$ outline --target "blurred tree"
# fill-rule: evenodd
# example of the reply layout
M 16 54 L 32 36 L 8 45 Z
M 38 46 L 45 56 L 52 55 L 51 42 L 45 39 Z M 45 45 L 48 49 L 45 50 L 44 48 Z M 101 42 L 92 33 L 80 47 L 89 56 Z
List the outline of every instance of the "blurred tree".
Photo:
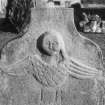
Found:
M 32 2 L 33 4 L 32 0 L 8 0 L 7 11 L 6 17 L 16 29 L 18 33 L 26 30 L 28 25 L 29 25 L 31 18 L 31 12 Z

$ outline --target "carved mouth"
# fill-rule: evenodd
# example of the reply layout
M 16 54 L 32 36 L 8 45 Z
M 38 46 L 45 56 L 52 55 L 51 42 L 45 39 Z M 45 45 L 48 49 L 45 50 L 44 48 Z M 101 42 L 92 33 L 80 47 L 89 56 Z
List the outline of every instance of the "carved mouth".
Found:
M 83 64 L 79 61 L 76 61 L 78 60 L 71 58 L 73 59 L 69 59 L 71 60 L 67 63 L 66 61 L 65 65 L 67 69 L 70 74 L 71 75 L 76 78 L 83 79 L 92 78 L 96 77 L 99 73 L 99 72 L 103 72 L 101 70 L 99 71 L 98 69 L 87 66 Z

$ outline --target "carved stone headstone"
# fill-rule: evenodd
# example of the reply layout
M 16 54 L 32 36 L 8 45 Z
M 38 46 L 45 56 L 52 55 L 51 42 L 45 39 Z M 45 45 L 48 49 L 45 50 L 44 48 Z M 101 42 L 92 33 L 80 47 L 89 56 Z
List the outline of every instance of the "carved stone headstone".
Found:
M 97 44 L 90 40 L 82 36 L 76 29 L 74 23 L 74 17 L 72 8 L 66 9 L 62 8 L 48 9 L 40 8 L 36 8 L 32 10 L 31 21 L 28 32 L 22 37 L 14 40 L 8 43 L 3 49 L 1 55 L 0 66 L 1 70 L 0 75 L 1 73 L 0 80 L 0 105 L 104 105 L 104 91 L 105 93 L 104 86 L 104 77 L 103 72 L 104 74 L 103 60 L 102 53 L 100 48 Z

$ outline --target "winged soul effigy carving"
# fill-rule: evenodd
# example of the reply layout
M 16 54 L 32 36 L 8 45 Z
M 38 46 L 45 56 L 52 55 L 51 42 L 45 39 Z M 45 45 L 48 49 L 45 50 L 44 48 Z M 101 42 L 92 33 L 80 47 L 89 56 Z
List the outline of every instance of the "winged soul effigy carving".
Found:
M 9 43 L 4 46 L 1 52 L 0 69 L 1 67 L 0 88 L 0 104 L 3 105 L 7 104 L 8 105 L 74 105 L 72 104 L 79 105 L 104 105 L 104 76 L 103 57 L 102 52 L 100 48 L 96 43 L 89 39 L 84 37 L 77 31 L 74 23 L 74 19 L 73 8 L 41 8 L 37 7 L 31 10 L 31 21 L 28 29 L 26 33 L 21 37 L 9 42 Z

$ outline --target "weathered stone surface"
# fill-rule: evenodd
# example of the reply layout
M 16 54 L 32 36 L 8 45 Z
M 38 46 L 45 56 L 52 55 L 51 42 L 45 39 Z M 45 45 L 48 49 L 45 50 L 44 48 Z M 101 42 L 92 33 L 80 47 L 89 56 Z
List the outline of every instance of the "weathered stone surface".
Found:
M 22 38 L 14 40 L 7 44 L 2 51 L 1 59 L 0 64 L 1 73 L 0 78 L 0 105 L 104 105 L 104 90 L 105 92 L 104 86 L 105 82 L 103 74 L 104 69 L 102 63 L 103 61 L 100 47 L 92 41 L 80 35 L 77 31 L 74 24 L 73 15 L 73 9 L 63 9 L 61 8 L 57 9 L 41 9 L 37 8 L 32 11 L 32 19 L 31 24 L 29 30 Z M 48 49 L 49 54 L 45 53 L 41 50 L 39 50 L 37 43 L 41 35 L 46 32 L 52 33 L 56 31 L 55 36 L 60 35 L 59 41 L 60 47 L 52 51 L 53 43 L 52 39 L 50 40 L 51 48 L 51 53 Z M 49 49 L 49 45 L 45 48 Z
M 3 63 L 7 65 L 10 65 L 22 60 L 23 59 L 26 57 L 27 57 L 28 53 L 27 55 L 28 51 L 26 50 L 28 50 L 27 46 L 28 48 L 28 44 L 25 40 L 21 39 L 17 39 L 13 41 L 8 43 L 4 48 L 3 47 L 1 58 L 2 56 L 1 61 L 1 63 Z

